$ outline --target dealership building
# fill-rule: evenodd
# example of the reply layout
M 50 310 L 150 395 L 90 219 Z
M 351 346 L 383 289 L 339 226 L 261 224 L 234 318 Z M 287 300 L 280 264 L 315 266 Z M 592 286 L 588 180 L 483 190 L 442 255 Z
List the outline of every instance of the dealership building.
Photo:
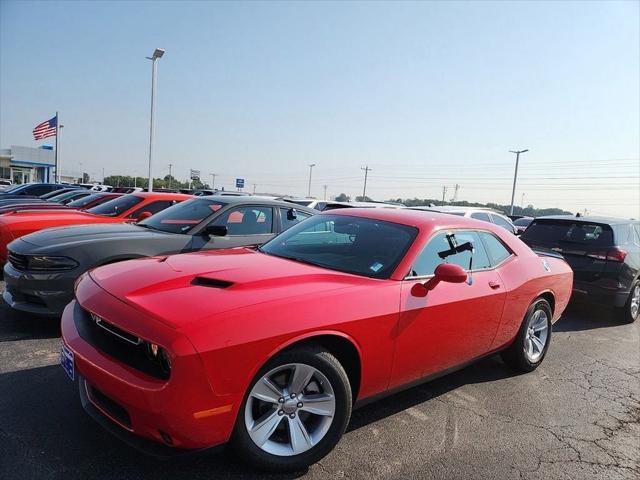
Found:
M 7 180 L 11 180 L 13 184 L 20 184 L 34 182 L 46 182 L 53 181 L 55 170 L 55 153 L 52 146 L 42 146 L 38 148 L 21 146 L 14 146 L 8 149 L 0 149 L 0 179 Z

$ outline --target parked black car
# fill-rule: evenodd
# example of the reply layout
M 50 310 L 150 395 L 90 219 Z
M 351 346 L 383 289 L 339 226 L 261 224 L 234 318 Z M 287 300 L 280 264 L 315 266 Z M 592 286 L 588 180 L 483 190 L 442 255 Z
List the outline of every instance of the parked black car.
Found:
M 27 184 L 21 184 L 0 192 L 0 199 L 6 199 L 25 196 L 30 196 L 37 197 L 60 189 L 69 187 L 69 185 L 52 183 L 31 183 Z M 81 188 L 79 185 L 77 188 Z
M 309 208 L 251 196 L 201 196 L 172 206 L 136 224 L 121 223 L 82 225 L 45 229 L 17 239 L 8 245 L 8 260 L 4 268 L 6 287 L 3 298 L 14 309 L 42 315 L 59 315 L 73 297 L 73 286 L 78 277 L 91 268 L 114 262 L 144 257 L 207 250 L 259 245 L 269 240 L 274 236 L 317 212 Z
M 640 308 L 640 221 L 603 217 L 548 216 L 534 219 L 522 235 L 521 240 L 533 248 L 550 249 L 563 255 L 574 271 L 574 296 L 581 296 L 592 302 L 616 307 L 623 321 L 630 323 L 638 319 Z

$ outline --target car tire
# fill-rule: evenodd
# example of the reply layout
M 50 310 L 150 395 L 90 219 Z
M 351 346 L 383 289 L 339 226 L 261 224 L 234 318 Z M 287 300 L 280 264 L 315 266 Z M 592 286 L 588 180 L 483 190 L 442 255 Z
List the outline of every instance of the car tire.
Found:
M 619 318 L 621 322 L 628 324 L 634 323 L 640 316 L 640 280 L 637 280 L 632 286 L 629 296 L 624 306 L 617 309 L 618 318 Z
M 539 298 L 530 305 L 526 313 L 521 326 L 515 339 L 509 347 L 500 353 L 503 360 L 507 365 L 515 370 L 525 372 L 530 372 L 536 369 L 542 363 L 551 341 L 552 321 L 552 311 L 550 305 L 546 300 Z
M 352 406 L 352 393 L 348 376 L 339 361 L 329 352 L 319 346 L 308 345 L 289 349 L 277 355 L 263 366 L 249 385 L 242 404 L 238 412 L 234 429 L 230 441 L 231 447 L 242 460 L 259 469 L 274 472 L 300 471 L 323 458 L 333 449 L 343 435 L 350 418 Z M 293 387 L 296 372 L 305 377 L 312 372 L 310 379 L 303 388 Z M 301 401 L 294 405 L 292 396 Z M 323 414 L 310 413 L 314 408 Z M 271 390 L 269 386 L 275 386 L 277 390 Z M 267 425 L 264 435 L 262 429 Z

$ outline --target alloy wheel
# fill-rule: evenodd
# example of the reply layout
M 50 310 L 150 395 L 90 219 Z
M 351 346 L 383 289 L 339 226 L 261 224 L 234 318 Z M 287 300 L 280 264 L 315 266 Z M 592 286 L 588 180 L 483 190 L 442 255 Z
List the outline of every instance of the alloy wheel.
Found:
M 336 405 L 334 391 L 327 377 L 320 371 L 312 366 L 300 363 L 293 363 L 277 367 L 269 371 L 256 382 L 248 396 L 244 413 L 245 426 L 250 438 L 259 448 L 268 453 L 280 456 L 291 456 L 300 454 L 314 447 L 325 437 L 331 425 L 336 412 Z
M 543 353 L 548 339 L 549 318 L 544 310 L 538 308 L 534 313 L 529 320 L 525 336 L 524 347 L 524 354 L 531 363 L 535 363 L 539 360 Z
M 630 310 L 631 318 L 635 319 L 637 317 L 640 310 L 640 284 L 636 284 L 633 290 L 631 295 L 631 299 L 629 308 Z

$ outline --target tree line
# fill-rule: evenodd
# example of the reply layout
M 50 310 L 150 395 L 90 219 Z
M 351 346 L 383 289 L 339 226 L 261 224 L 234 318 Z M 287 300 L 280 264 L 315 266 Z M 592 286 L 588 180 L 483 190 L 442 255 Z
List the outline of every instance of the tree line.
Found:
M 571 214 L 573 213 L 559 208 L 535 208 L 532 204 L 525 207 L 514 206 L 514 215 L 535 217 L 549 215 L 560 215 Z M 445 205 L 450 206 L 473 207 L 490 208 L 508 215 L 510 211 L 510 205 L 503 205 L 495 203 L 486 203 L 462 201 L 445 202 Z M 424 199 L 414 198 L 410 199 L 394 198 L 387 200 L 388 202 L 401 203 L 407 206 L 439 206 L 443 205 L 442 200 L 436 199 Z M 335 197 L 335 201 L 351 201 L 351 197 L 343 193 Z M 356 196 L 354 201 L 373 201 L 368 197 Z

